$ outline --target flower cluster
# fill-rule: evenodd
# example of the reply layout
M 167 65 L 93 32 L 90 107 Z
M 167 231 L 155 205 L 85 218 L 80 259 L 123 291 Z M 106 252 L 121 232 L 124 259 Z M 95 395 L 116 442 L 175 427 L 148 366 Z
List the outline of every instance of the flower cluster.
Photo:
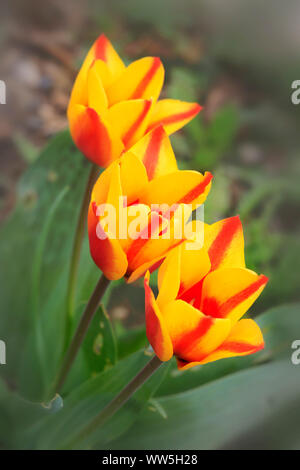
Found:
M 244 244 L 242 226 L 238 216 L 209 225 L 202 223 L 204 239 L 201 247 L 194 231 L 182 231 L 178 238 L 178 227 L 191 227 L 198 222 L 193 219 L 193 213 L 198 206 L 204 203 L 211 186 L 212 175 L 207 171 L 204 175 L 196 171 L 182 171 L 178 169 L 175 156 L 168 136 L 189 122 L 202 109 L 198 104 L 166 99 L 158 100 L 164 82 L 164 68 L 159 58 L 147 57 L 137 60 L 126 67 L 108 39 L 102 34 L 89 51 L 75 82 L 68 109 L 71 134 L 75 143 L 88 159 L 105 168 L 93 188 L 88 214 L 88 229 L 91 255 L 94 261 L 108 279 L 115 280 L 124 277 L 129 283 L 145 275 L 146 329 L 148 339 L 160 360 L 167 361 L 175 354 L 180 370 L 230 356 L 251 354 L 264 347 L 262 333 L 254 320 L 242 318 L 266 285 L 267 278 L 246 268 L 244 257 Z M 149 284 L 150 272 L 158 268 L 158 294 L 156 300 Z M 113 209 L 115 230 L 108 225 L 106 212 Z M 128 221 L 136 227 L 132 237 Z M 185 217 L 177 217 L 182 212 Z

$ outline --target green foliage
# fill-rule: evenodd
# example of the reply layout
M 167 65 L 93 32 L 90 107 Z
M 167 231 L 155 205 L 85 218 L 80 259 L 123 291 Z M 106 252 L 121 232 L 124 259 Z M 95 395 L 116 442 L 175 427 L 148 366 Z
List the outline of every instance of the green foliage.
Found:
M 226 153 L 230 148 L 236 135 L 239 126 L 238 111 L 234 106 L 228 105 L 217 111 L 209 124 L 205 124 L 203 117 L 196 120 L 192 121 L 187 129 L 187 131 L 191 140 L 192 152 L 192 166 L 202 169 L 212 169 Z
M 236 449 L 255 448 L 260 447 L 264 449 L 299 449 L 299 435 L 296 431 L 300 416 L 297 404 L 300 391 L 300 376 L 296 373 L 293 365 L 284 360 L 240 372 L 192 390 L 157 400 L 158 404 L 164 412 L 165 418 L 151 408 L 144 413 L 135 425 L 133 433 L 128 432 L 122 439 L 115 442 L 109 449 L 219 449 L 228 447 Z
M 72 447 L 72 443 L 78 434 L 133 377 L 150 359 L 142 352 L 138 352 L 119 362 L 116 366 L 89 380 L 69 394 L 64 401 L 64 407 L 58 414 L 47 417 L 29 431 L 27 445 L 31 448 L 49 449 Z M 141 411 L 155 392 L 167 371 L 167 363 L 144 384 L 122 409 L 117 412 L 110 422 L 106 424 L 104 428 L 97 429 L 80 442 L 76 442 L 76 448 L 90 448 L 94 445 L 98 448 L 103 448 L 124 433 L 131 427 Z

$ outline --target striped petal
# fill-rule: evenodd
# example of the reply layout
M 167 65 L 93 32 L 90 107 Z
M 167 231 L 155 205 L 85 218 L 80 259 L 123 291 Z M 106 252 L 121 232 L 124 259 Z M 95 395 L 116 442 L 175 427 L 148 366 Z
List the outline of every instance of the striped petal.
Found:
M 126 148 L 130 148 L 137 140 L 143 136 L 149 121 L 150 112 L 152 103 L 151 100 L 145 100 L 140 99 L 136 100 L 131 100 L 118 103 L 111 107 L 108 111 L 107 118 L 111 126 L 123 142 L 123 143 Z
M 184 126 L 198 114 L 202 108 L 201 106 L 196 103 L 191 103 L 185 102 L 178 100 L 169 99 L 165 99 L 157 102 L 155 106 L 151 115 L 151 119 L 148 130 L 151 130 L 160 124 L 163 125 L 168 135 L 173 133 Z
M 116 81 L 108 88 L 107 93 L 110 105 L 114 104 L 121 101 L 139 99 L 152 99 L 156 101 L 160 93 L 164 79 L 164 68 L 159 58 L 155 57 L 145 57 L 130 64 Z
M 127 253 L 130 274 L 144 266 L 148 269 L 160 259 L 163 259 L 171 249 L 183 242 L 183 239 L 174 239 L 172 233 L 166 238 L 164 238 L 162 232 L 166 225 L 164 219 L 159 215 L 152 212 L 148 225 L 145 229 L 145 234 L 142 234 L 141 237 L 133 241 Z M 140 273 L 144 274 L 146 268 Z M 132 283 L 132 278 L 130 280 Z
M 211 173 L 207 172 L 203 175 L 199 172 L 186 170 L 188 171 L 179 171 L 162 176 L 151 181 L 145 190 L 140 196 L 140 202 L 148 205 L 155 204 L 167 204 L 170 206 L 174 204 L 191 204 L 194 209 L 196 205 L 203 203 L 210 189 L 212 177 Z
M 264 342 L 262 333 L 258 325 L 252 319 L 242 319 L 234 325 L 229 335 L 226 339 L 219 347 L 200 362 L 193 362 L 187 363 L 183 361 L 178 361 L 178 369 L 185 370 L 196 365 L 212 362 L 220 359 L 237 356 L 244 356 L 255 353 L 264 348 Z
M 189 304 L 181 300 L 176 300 L 168 304 L 163 310 L 163 317 L 172 341 L 174 353 L 176 356 L 185 361 L 200 361 L 222 344 L 229 334 L 231 327 L 231 322 L 227 319 L 218 319 L 207 316 Z
M 94 55 L 94 60 L 100 59 L 105 62 L 110 72 L 112 79 L 115 80 L 124 72 L 125 66 L 123 62 L 111 43 L 103 33 L 95 42 L 92 47 Z
M 211 266 L 210 260 L 206 250 L 204 249 L 187 249 L 187 247 L 191 245 L 189 242 L 185 242 L 182 247 L 181 269 L 180 276 L 180 287 L 178 295 L 180 297 L 192 287 L 199 283 L 210 270 Z M 197 247 L 197 244 L 194 246 Z
M 116 280 L 122 278 L 125 274 L 127 270 L 127 265 L 128 265 L 126 256 L 118 240 L 109 238 L 101 239 L 97 236 L 98 230 L 97 230 L 99 219 L 96 214 L 97 207 L 95 203 L 91 201 L 88 214 L 88 230 L 90 249 L 91 255 L 95 263 L 103 272 L 106 277 L 111 280 Z
M 243 268 L 223 268 L 209 273 L 204 280 L 202 291 L 202 299 L 200 309 L 206 314 L 218 318 L 230 318 L 232 322 L 237 322 L 247 311 L 259 296 L 268 281 L 267 277 L 263 275 L 258 275 L 253 271 Z
M 77 76 L 73 87 L 69 104 L 69 108 L 76 104 L 81 104 L 87 107 L 88 103 L 87 78 L 90 67 L 94 64 L 94 62 L 99 60 L 99 66 L 96 67 L 100 70 L 101 67 L 101 76 L 104 87 L 107 87 L 112 81 L 117 79 L 120 74 L 125 70 L 125 66 L 108 39 L 102 34 L 94 43 L 88 52 Z
M 204 247 L 208 252 L 212 266 L 211 270 L 215 270 L 219 268 L 232 267 L 230 268 L 241 267 L 245 267 L 243 230 L 241 222 L 238 216 L 222 220 L 212 225 L 205 225 Z
M 163 127 L 159 125 L 158 127 L 138 141 L 130 150 L 139 157 L 146 168 L 149 180 L 156 178 L 165 174 L 174 172 L 178 169 L 175 156 L 169 139 Z
M 108 122 L 101 118 L 94 109 L 80 105 L 76 105 L 71 108 L 69 113 L 70 125 L 70 131 L 73 139 L 76 145 L 88 159 L 89 159 L 100 166 L 106 167 L 114 160 L 119 157 L 124 147 L 122 142 Z
M 172 358 L 173 353 L 173 349 L 171 340 L 160 311 L 157 305 L 155 300 L 154 295 L 149 285 L 149 276 L 150 278 L 149 271 L 145 277 L 144 283 L 145 291 L 145 307 L 146 329 L 146 334 L 148 339 L 156 354 L 161 361 L 167 361 Z

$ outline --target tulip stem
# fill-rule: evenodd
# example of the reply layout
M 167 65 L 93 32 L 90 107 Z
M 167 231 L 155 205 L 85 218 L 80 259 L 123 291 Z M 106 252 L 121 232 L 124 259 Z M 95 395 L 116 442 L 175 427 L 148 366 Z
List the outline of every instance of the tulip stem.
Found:
M 78 272 L 81 250 L 83 240 L 84 236 L 88 210 L 92 189 L 97 177 L 99 168 L 94 163 L 92 165 L 86 185 L 82 201 L 77 223 L 71 256 L 71 260 L 69 274 L 67 289 L 67 313 L 66 318 L 65 341 L 65 350 L 66 350 L 70 339 L 72 320 L 74 309 L 76 289 L 76 283 Z
M 154 356 L 134 378 L 128 383 L 112 401 L 107 404 L 104 408 L 71 442 L 67 443 L 67 448 L 71 448 L 86 438 L 98 428 L 104 425 L 131 397 L 152 375 L 163 363 L 157 356 Z
M 62 363 L 62 365 L 54 384 L 52 391 L 52 396 L 60 391 L 73 364 L 91 321 L 110 282 L 106 277 L 102 274 L 87 304 L 76 331 Z

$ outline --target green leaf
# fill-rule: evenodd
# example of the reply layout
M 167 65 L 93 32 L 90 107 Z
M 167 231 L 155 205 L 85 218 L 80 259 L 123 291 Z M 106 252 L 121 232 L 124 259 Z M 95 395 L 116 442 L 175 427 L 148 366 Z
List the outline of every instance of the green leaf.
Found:
M 27 448 L 40 448 L 45 449 L 66 447 L 78 434 L 103 408 L 149 361 L 149 357 L 142 351 L 128 357 L 101 374 L 89 380 L 71 393 L 64 401 L 64 408 L 57 414 L 49 417 L 33 428 L 27 436 Z M 84 441 L 84 447 L 103 447 L 129 429 L 135 421 L 141 411 L 152 396 L 163 379 L 168 366 L 164 363 L 160 368 L 134 395 L 114 416 L 110 421 L 105 424 L 104 428 L 98 429 Z
M 24 447 L 23 436 L 24 432 L 44 417 L 58 411 L 62 405 L 62 399 L 58 396 L 46 407 L 42 405 L 25 400 L 16 393 L 9 389 L 7 385 L 4 381 L 0 379 L 0 448 L 11 449 Z
M 73 238 L 84 187 L 89 170 L 89 162 L 76 150 L 68 132 L 63 132 L 53 139 L 35 162 L 31 165 L 23 176 L 19 185 L 17 202 L 15 210 L 0 232 L 0 294 L 1 298 L 0 317 L 0 335 L 7 345 L 7 364 L 2 372 L 23 395 L 34 400 L 42 400 L 46 390 L 55 373 L 62 354 L 66 307 L 65 303 L 66 284 Z M 43 381 L 40 368 L 36 366 L 37 360 L 29 365 L 23 350 L 35 350 L 33 335 L 36 325 L 32 328 L 31 280 L 37 265 L 32 261 L 36 258 L 36 254 L 50 210 L 58 196 L 67 187 L 71 188 L 53 215 L 47 234 L 46 243 L 38 262 L 39 268 L 34 278 L 36 286 L 34 293 L 39 296 L 38 313 L 44 346 L 44 352 L 39 350 L 34 355 L 44 354 L 44 360 L 47 365 Z M 90 257 L 86 240 L 81 261 L 77 301 L 78 305 L 88 299 L 100 274 Z M 20 371 L 25 378 L 19 381 Z
M 77 357 L 72 367 L 63 390 L 64 395 L 71 391 L 85 381 L 116 364 L 118 355 L 116 338 L 110 319 L 104 307 L 101 304 L 92 320 L 87 333 Z
M 146 335 L 145 326 L 132 329 L 124 329 L 118 337 L 118 356 L 120 360 L 131 354 L 141 349 L 147 345 L 148 341 Z
M 295 448 L 299 447 L 300 441 L 298 432 L 300 413 L 299 409 L 300 375 L 289 359 L 280 361 L 245 370 L 190 391 L 167 397 L 157 400 L 159 405 L 164 411 L 166 418 L 156 411 L 146 410 L 135 424 L 133 430 L 109 446 L 110 449 L 194 449 L 247 448 L 268 448 L 275 449 Z

